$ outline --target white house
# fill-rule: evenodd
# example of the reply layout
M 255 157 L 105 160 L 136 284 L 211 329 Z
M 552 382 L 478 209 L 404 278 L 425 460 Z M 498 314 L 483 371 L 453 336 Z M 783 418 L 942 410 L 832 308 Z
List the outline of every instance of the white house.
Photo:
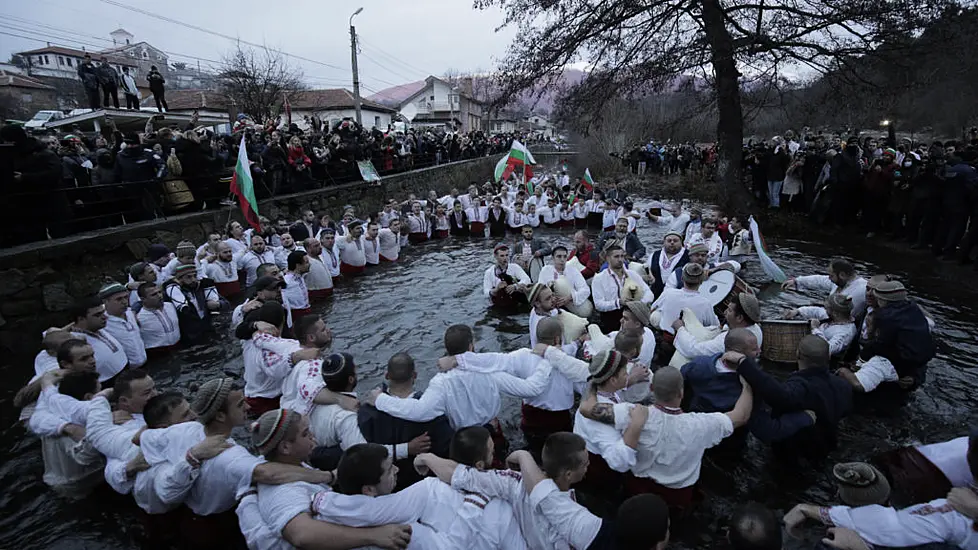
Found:
M 306 126 L 303 121 L 304 116 L 316 116 L 331 128 L 345 118 L 355 120 L 356 115 L 354 94 L 346 89 L 322 89 L 320 90 L 307 90 L 298 93 L 296 97 L 291 103 L 292 121 L 304 129 Z M 396 110 L 366 99 L 361 99 L 361 115 L 362 125 L 368 130 L 374 127 L 386 132 L 392 121 L 392 115 L 396 114 Z
M 437 77 L 430 76 L 425 80 L 425 86 L 399 103 L 399 111 L 412 119 L 412 124 L 419 126 L 445 126 L 465 132 L 482 129 L 483 103 L 474 96 L 472 89 L 472 78 L 464 78 L 457 87 Z
M 94 62 L 98 65 L 102 57 L 106 57 L 112 67 L 121 75 L 123 67 L 128 67 L 132 75 L 137 76 L 144 73 L 139 72 L 137 63 L 123 56 L 113 53 L 91 52 L 58 46 L 48 46 L 18 53 L 28 65 L 28 76 L 80 79 L 77 72 L 79 66 L 83 61 L 86 54 L 91 55 Z

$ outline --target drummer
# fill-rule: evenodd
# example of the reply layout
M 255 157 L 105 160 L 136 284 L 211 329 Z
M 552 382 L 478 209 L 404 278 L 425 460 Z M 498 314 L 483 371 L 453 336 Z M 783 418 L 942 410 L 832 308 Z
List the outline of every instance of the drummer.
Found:
M 513 251 L 514 254 L 513 261 L 519 265 L 525 272 L 529 274 L 532 281 L 539 280 L 538 275 L 544 264 L 543 258 L 551 254 L 551 248 L 541 239 L 534 238 L 534 230 L 532 226 L 528 225 L 523 225 L 521 229 L 521 239 L 517 241 Z
M 696 244 L 701 243 L 707 247 L 707 264 L 715 264 L 719 261 L 723 254 L 724 244 L 720 236 L 717 231 L 717 222 L 715 218 L 704 218 L 702 222 L 700 232 L 691 235 L 690 239 L 685 242 L 685 246 L 688 248 Z
M 554 297 L 554 307 L 561 308 L 570 305 L 581 307 L 590 298 L 591 290 L 582 274 L 575 269 L 565 269 L 569 255 L 569 249 L 563 245 L 559 244 L 552 248 L 553 265 L 545 265 L 541 270 L 538 277 L 538 282 L 549 284 L 554 283 L 561 277 L 566 278 L 573 288 L 573 297 Z
M 721 354 L 725 351 L 725 338 L 730 330 L 741 328 L 745 329 L 755 336 L 759 348 L 762 344 L 763 332 L 759 324 L 761 320 L 761 313 L 758 299 L 753 294 L 739 293 L 734 300 L 730 300 L 724 313 L 725 328 L 713 338 L 703 341 L 697 341 L 693 334 L 687 329 L 682 318 L 677 319 L 672 325 L 675 332 L 675 337 L 673 344 L 678 352 L 685 357 L 690 359 L 701 356 L 707 356 Z
M 525 293 L 532 283 L 529 277 L 521 267 L 509 262 L 510 248 L 504 243 L 499 243 L 494 248 L 493 254 L 495 263 L 486 270 L 484 276 L 484 296 L 491 299 L 493 306 L 513 306 L 526 301 Z
M 828 269 L 828 275 L 813 275 L 791 278 L 782 283 L 782 290 L 816 290 L 827 291 L 830 295 L 839 292 L 851 298 L 853 307 L 853 318 L 861 320 L 866 310 L 866 290 L 867 280 L 857 274 L 852 263 L 844 259 L 835 259 L 830 262 Z
M 724 270 L 733 272 L 734 274 L 739 273 L 741 267 L 740 263 L 733 260 L 728 259 L 718 264 L 712 264 L 708 262 L 708 257 L 709 251 L 703 243 L 697 243 L 687 248 L 688 252 L 689 263 L 694 263 L 700 265 L 704 270 L 705 274 L 705 278 L 709 278 L 713 273 Z M 670 275 L 665 284 L 665 288 L 673 288 L 680 289 L 683 287 L 680 275 L 678 271 L 674 271 Z
M 683 286 L 682 290 L 667 288 L 663 293 L 652 305 L 653 314 L 652 319 L 653 325 L 657 325 L 662 331 L 674 334 L 673 323 L 680 318 L 682 310 L 689 309 L 694 313 L 701 324 L 705 326 L 718 326 L 720 323 L 709 300 L 699 292 L 699 287 L 705 280 L 705 270 L 698 263 L 689 263 L 683 269 Z

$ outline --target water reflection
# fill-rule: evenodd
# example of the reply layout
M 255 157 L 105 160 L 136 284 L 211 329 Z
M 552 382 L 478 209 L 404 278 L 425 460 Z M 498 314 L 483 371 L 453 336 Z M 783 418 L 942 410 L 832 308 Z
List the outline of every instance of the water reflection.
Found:
M 400 350 L 412 354 L 419 366 L 419 387 L 425 387 L 443 350 L 442 335 L 451 323 L 473 324 L 480 351 L 508 351 L 527 345 L 528 320 L 526 316 L 502 317 L 487 311 L 481 288 L 482 273 L 491 260 L 491 240 L 436 243 L 406 251 L 398 264 L 385 265 L 354 282 L 340 283 L 334 299 L 318 308 L 333 331 L 337 349 L 352 353 L 360 366 L 360 392 L 380 382 L 387 359 Z M 945 440 L 965 433 L 973 417 L 970 391 L 977 385 L 973 359 L 978 353 L 974 294 L 953 286 L 932 262 L 911 262 L 890 251 L 838 243 L 819 244 L 801 240 L 769 239 L 775 261 L 790 275 L 822 273 L 839 249 L 865 274 L 886 272 L 898 274 L 937 322 L 938 356 L 931 364 L 928 382 L 909 407 L 890 418 L 850 417 L 840 431 L 840 449 L 828 461 L 864 459 L 897 445 Z M 0 465 L 0 548 L 113 549 L 137 548 L 133 531 L 139 530 L 131 498 L 94 497 L 76 502 L 65 501 L 46 489 L 41 480 L 43 466 L 37 440 L 10 423 L 0 436 L 3 452 Z M 752 439 L 742 459 L 708 457 L 702 471 L 702 485 L 708 498 L 694 520 L 695 527 L 675 539 L 674 548 L 712 548 L 732 507 L 750 499 L 783 511 L 799 501 L 834 502 L 835 494 L 828 467 L 800 472 L 771 460 L 766 448 Z M 176 387 L 187 393 L 206 380 L 223 372 L 239 377 L 242 369 L 240 345 L 228 336 L 207 345 L 179 351 L 174 356 L 148 366 L 161 387 Z M 756 261 L 747 264 L 742 276 L 759 291 L 765 315 L 776 315 L 785 309 L 821 301 L 822 296 L 782 292 L 778 286 L 766 283 Z M 501 422 L 515 444 L 521 443 L 517 400 L 504 398 Z M 650 251 L 659 245 L 664 229 L 640 224 L 639 234 Z M 570 244 L 572 233 L 540 230 L 548 238 Z M 29 367 L 8 375 L 17 380 L 29 379 Z M 791 541 L 789 548 L 811 547 L 808 542 Z M 225 317 L 219 325 L 223 335 L 231 332 Z M 786 376 L 788 367 L 776 367 Z

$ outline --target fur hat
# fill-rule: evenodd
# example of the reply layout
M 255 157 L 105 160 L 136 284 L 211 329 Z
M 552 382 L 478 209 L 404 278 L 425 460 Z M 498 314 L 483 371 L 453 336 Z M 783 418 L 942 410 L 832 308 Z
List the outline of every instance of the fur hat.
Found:
M 841 313 L 846 316 L 851 317 L 853 306 L 851 297 L 838 292 L 828 296 L 825 301 L 825 307 L 827 310 Z
M 833 469 L 833 474 L 836 479 L 841 500 L 847 505 L 853 507 L 872 505 L 883 505 L 888 501 L 890 493 L 890 486 L 888 481 L 882 473 L 870 464 L 861 462 L 837 463 Z
M 229 394 L 235 381 L 231 378 L 224 377 L 212 379 L 204 383 L 198 390 L 192 403 L 192 407 L 198 416 L 198 420 L 203 424 L 206 424 L 213 420 L 217 413 L 224 408 Z
M 301 418 L 302 414 L 286 409 L 277 409 L 263 413 L 251 426 L 251 436 L 252 442 L 258 451 L 263 456 L 276 449 L 288 433 L 292 426 L 298 423 Z
M 694 263 L 688 263 L 683 267 L 682 279 L 684 283 L 691 284 L 701 284 L 705 278 L 705 271 L 701 265 Z
M 163 257 L 170 255 L 170 251 L 166 245 L 157 243 L 149 246 L 147 252 L 147 258 L 149 262 L 154 262 L 158 260 Z
M 619 370 L 627 365 L 627 359 L 619 352 L 612 350 L 606 350 L 600 352 L 593 357 L 589 365 L 589 375 L 588 380 L 596 384 L 602 384 L 616 374 Z
M 737 295 L 738 302 L 748 318 L 755 323 L 759 323 L 761 320 L 761 314 L 759 302 L 755 295 L 744 292 Z
M 651 312 L 648 304 L 638 301 L 629 301 L 624 304 L 627 309 L 636 317 L 643 326 L 648 327 L 652 324 L 650 319 Z

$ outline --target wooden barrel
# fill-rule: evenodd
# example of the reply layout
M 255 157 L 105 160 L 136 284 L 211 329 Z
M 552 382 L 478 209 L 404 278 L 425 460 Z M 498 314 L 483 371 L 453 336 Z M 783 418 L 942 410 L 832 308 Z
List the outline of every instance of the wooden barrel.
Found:
M 194 202 L 194 198 L 186 183 L 181 178 L 163 181 L 164 193 L 164 204 L 167 209 L 176 210 L 183 208 Z
M 762 357 L 770 361 L 792 363 L 797 361 L 797 352 L 801 339 L 810 333 L 810 323 L 806 320 L 762 320 L 761 324 L 763 336 Z

